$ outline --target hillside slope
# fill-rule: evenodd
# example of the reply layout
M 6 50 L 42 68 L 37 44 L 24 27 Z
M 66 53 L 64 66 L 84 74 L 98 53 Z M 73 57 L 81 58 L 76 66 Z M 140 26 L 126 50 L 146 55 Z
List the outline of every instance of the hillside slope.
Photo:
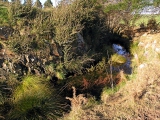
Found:
M 154 34 L 150 34 L 146 33 L 142 35 L 142 36 L 134 38 L 134 41 L 132 46 L 131 51 L 133 55 L 132 62 L 132 67 L 135 69 L 130 77 L 130 78 L 129 82 L 128 80 L 125 86 L 121 88 L 118 92 L 111 95 L 105 94 L 107 93 L 102 93 L 101 100 L 102 98 L 103 103 L 95 106 L 91 108 L 81 110 L 77 113 L 76 114 L 73 110 L 71 113 L 73 115 L 66 116 L 65 119 L 76 119 L 83 120 L 81 119 L 88 120 L 100 120 L 104 119 L 109 120 L 125 119 L 134 120 L 132 119 L 141 120 L 156 120 L 160 119 L 160 93 L 159 95 L 160 89 L 160 70 L 159 72 L 160 64 L 160 33 Z M 70 117 L 73 116 L 75 117 Z

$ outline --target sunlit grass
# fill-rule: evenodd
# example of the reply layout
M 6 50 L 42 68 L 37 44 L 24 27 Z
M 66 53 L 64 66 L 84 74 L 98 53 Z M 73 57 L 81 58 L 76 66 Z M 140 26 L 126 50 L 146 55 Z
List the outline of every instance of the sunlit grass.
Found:
M 17 90 L 15 90 L 13 95 L 14 99 L 14 102 L 18 102 L 21 98 L 29 96 L 33 96 L 39 98 L 40 98 L 47 97 L 45 96 L 52 94 L 48 91 L 50 91 L 49 88 L 47 88 L 45 84 L 47 84 L 42 82 L 44 82 L 43 79 L 42 79 L 38 77 L 31 76 L 27 76 L 22 82 L 22 84 L 15 89 Z
M 7 7 L 6 7 L 2 5 L 0 5 L 0 26 L 2 24 L 3 25 L 7 23 L 8 21 L 8 12 Z
M 141 15 L 143 16 L 139 17 L 140 18 L 136 20 L 135 25 L 136 26 L 138 26 L 142 23 L 144 23 L 144 25 L 147 25 L 149 19 L 154 18 L 155 18 L 156 22 L 159 23 L 160 23 L 160 15 Z
M 110 63 L 114 66 L 116 66 L 124 64 L 126 62 L 126 58 L 124 56 L 117 54 L 113 54 L 110 59 L 109 62 Z
M 21 84 L 17 87 L 13 93 L 13 97 L 12 104 L 13 107 L 9 115 L 9 118 L 13 120 L 27 120 L 38 119 L 36 120 L 43 119 L 56 119 L 57 117 L 58 116 L 62 114 L 62 109 L 63 111 L 62 104 L 61 106 L 58 99 L 58 95 L 56 98 L 56 95 L 53 89 L 51 89 L 48 85 L 48 80 L 47 82 L 44 78 L 35 76 L 26 76 L 23 80 Z
M 155 19 L 157 23 L 160 23 L 160 15 L 140 15 L 135 21 L 133 20 L 130 21 L 130 25 L 132 25 L 136 27 L 139 27 L 142 23 L 146 26 L 149 20 L 151 19 Z M 120 24 L 124 24 L 126 23 L 122 20 L 120 20 Z

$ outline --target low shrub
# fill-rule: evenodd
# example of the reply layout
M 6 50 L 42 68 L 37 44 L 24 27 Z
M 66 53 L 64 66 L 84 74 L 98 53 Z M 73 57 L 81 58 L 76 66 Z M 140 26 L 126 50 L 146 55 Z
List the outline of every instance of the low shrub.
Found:
M 152 19 L 149 19 L 147 24 L 147 28 L 153 30 L 157 30 L 158 28 L 158 24 L 155 18 L 150 18 Z

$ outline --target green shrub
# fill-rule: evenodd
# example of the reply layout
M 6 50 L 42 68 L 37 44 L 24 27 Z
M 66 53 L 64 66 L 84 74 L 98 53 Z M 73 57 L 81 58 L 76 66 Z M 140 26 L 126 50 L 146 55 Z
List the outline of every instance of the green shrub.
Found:
M 146 27 L 144 22 L 141 22 L 143 23 L 139 23 L 141 24 L 139 25 L 141 29 L 144 29 Z
M 150 20 L 149 18 L 147 25 L 148 29 L 157 30 L 158 28 L 158 24 L 155 18 L 151 18 Z
M 106 71 L 107 67 L 106 59 L 104 58 L 101 59 L 103 60 L 99 62 L 94 66 L 89 67 L 91 68 L 87 68 L 88 73 L 89 72 L 92 72 L 97 71 L 98 72 L 102 72 Z
M 46 74 L 50 75 L 47 77 L 51 76 L 49 77 L 54 76 L 55 76 L 60 80 L 65 79 L 66 71 L 64 68 L 64 65 L 62 63 L 58 64 L 54 64 L 52 63 L 50 64 L 45 66 L 45 68 Z

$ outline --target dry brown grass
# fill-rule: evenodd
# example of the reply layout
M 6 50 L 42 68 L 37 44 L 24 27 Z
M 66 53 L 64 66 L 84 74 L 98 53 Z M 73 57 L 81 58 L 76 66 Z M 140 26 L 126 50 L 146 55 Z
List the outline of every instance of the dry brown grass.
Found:
M 77 119 L 82 120 L 82 119 L 87 120 L 117 120 L 121 119 L 134 120 L 159 120 L 160 118 L 160 97 L 159 93 L 160 89 L 160 69 L 159 71 L 160 65 L 160 58 L 159 54 L 156 50 L 156 48 L 160 48 L 160 33 L 159 33 L 155 35 L 153 34 L 145 34 L 141 36 L 136 40 L 139 42 L 143 42 L 145 46 L 138 46 L 139 49 L 140 47 L 143 53 L 147 52 L 148 50 L 148 54 L 141 54 L 140 58 L 141 57 L 143 57 L 144 61 L 141 61 L 141 63 L 137 65 L 136 71 L 137 72 L 133 74 L 137 77 L 127 82 L 125 86 L 118 91 L 117 93 L 110 95 L 106 94 L 102 94 L 103 100 L 102 98 L 103 103 L 92 108 L 88 109 L 85 110 L 81 109 L 81 113 L 77 118 Z M 156 45 L 155 43 L 156 40 Z

